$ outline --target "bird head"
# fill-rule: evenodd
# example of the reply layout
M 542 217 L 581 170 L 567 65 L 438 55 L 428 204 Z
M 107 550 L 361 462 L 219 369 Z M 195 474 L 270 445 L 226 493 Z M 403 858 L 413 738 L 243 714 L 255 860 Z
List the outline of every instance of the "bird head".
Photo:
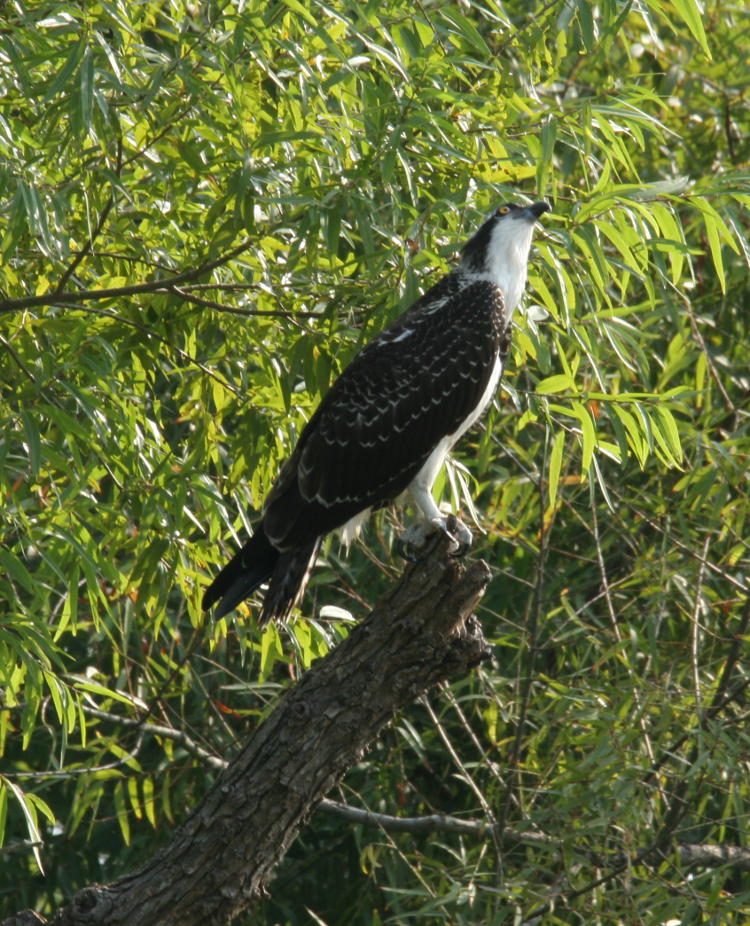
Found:
M 460 270 L 473 277 L 489 279 L 503 290 L 507 312 L 511 314 L 520 299 L 525 285 L 528 258 L 535 222 L 552 207 L 544 201 L 528 205 L 504 204 L 495 209 L 463 248 Z

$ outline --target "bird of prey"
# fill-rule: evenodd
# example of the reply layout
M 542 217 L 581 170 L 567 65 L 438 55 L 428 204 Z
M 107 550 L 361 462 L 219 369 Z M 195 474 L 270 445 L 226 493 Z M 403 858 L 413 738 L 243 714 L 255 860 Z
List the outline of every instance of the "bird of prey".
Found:
M 301 599 L 324 535 L 340 527 L 348 545 L 370 513 L 408 494 L 425 519 L 403 537 L 418 544 L 430 530 L 449 528 L 430 491 L 449 450 L 489 405 L 498 385 L 509 346 L 511 319 L 525 286 L 534 223 L 551 208 L 545 201 L 529 205 L 502 205 L 495 209 L 464 246 L 458 266 L 440 280 L 356 355 L 331 387 L 304 428 L 292 455 L 286 460 L 264 503 L 262 518 L 250 540 L 228 562 L 205 591 L 202 603 L 205 610 L 218 602 L 217 619 L 230 611 L 264 583 L 268 583 L 259 620 L 261 627 L 273 619 L 285 620 Z M 450 538 L 453 551 L 470 544 L 471 532 L 459 522 Z

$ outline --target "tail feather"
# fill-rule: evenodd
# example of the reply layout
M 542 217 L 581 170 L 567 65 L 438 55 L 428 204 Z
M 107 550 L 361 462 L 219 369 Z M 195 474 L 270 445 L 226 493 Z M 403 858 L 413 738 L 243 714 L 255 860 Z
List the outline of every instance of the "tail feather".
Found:
M 220 619 L 248 597 L 264 582 L 269 582 L 259 620 L 260 626 L 264 626 L 273 619 L 285 620 L 304 594 L 321 542 L 319 538 L 293 550 L 280 552 L 271 543 L 260 525 L 254 534 L 249 540 L 222 569 L 204 592 L 202 606 L 205 611 L 219 601 L 214 619 Z
M 219 605 L 214 618 L 219 619 L 234 608 L 270 577 L 281 555 L 279 551 L 273 547 L 260 526 L 255 534 L 249 540 L 222 569 L 205 591 L 202 600 L 202 606 L 205 611 L 219 600 Z
M 300 601 L 305 592 L 322 539 L 317 538 L 309 543 L 280 555 L 272 574 L 259 619 L 261 628 L 274 619 L 283 621 L 287 619 L 291 611 Z

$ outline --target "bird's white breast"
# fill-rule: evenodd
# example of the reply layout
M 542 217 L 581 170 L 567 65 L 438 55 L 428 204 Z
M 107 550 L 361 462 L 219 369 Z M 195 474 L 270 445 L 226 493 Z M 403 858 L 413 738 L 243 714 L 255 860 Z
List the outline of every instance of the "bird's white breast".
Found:
M 503 368 L 502 360 L 499 354 L 496 359 L 487 385 L 478 403 L 454 432 L 442 438 L 435 447 L 410 485 L 400 498 L 404 497 L 410 490 L 412 486 L 420 485 L 430 489 L 450 450 L 464 433 L 478 420 L 491 401 L 497 388 Z M 373 510 L 369 507 L 354 516 L 342 526 L 340 535 L 344 545 L 349 546 L 358 535 L 361 528 Z
M 454 432 L 442 438 L 433 450 L 423 466 L 412 482 L 431 486 L 451 449 L 463 434 L 478 420 L 489 404 L 497 388 L 503 367 L 501 358 L 498 354 L 495 360 L 494 366 L 486 388 L 477 405 Z

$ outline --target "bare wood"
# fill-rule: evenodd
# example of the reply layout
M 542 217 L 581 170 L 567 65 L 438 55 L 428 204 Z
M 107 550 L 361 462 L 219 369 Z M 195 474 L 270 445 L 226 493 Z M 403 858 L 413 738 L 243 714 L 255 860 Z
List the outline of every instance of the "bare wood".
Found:
M 360 757 L 394 715 L 435 683 L 463 675 L 485 658 L 488 650 L 478 622 L 470 615 L 491 578 L 485 563 L 477 561 L 466 568 L 448 555 L 444 536 L 431 539 L 422 562 L 409 566 L 400 581 L 348 638 L 310 669 L 258 729 L 168 845 L 140 869 L 112 885 L 86 887 L 50 921 L 57 926 L 192 926 L 217 926 L 228 922 L 265 893 L 269 877 L 302 825 L 327 792 Z

